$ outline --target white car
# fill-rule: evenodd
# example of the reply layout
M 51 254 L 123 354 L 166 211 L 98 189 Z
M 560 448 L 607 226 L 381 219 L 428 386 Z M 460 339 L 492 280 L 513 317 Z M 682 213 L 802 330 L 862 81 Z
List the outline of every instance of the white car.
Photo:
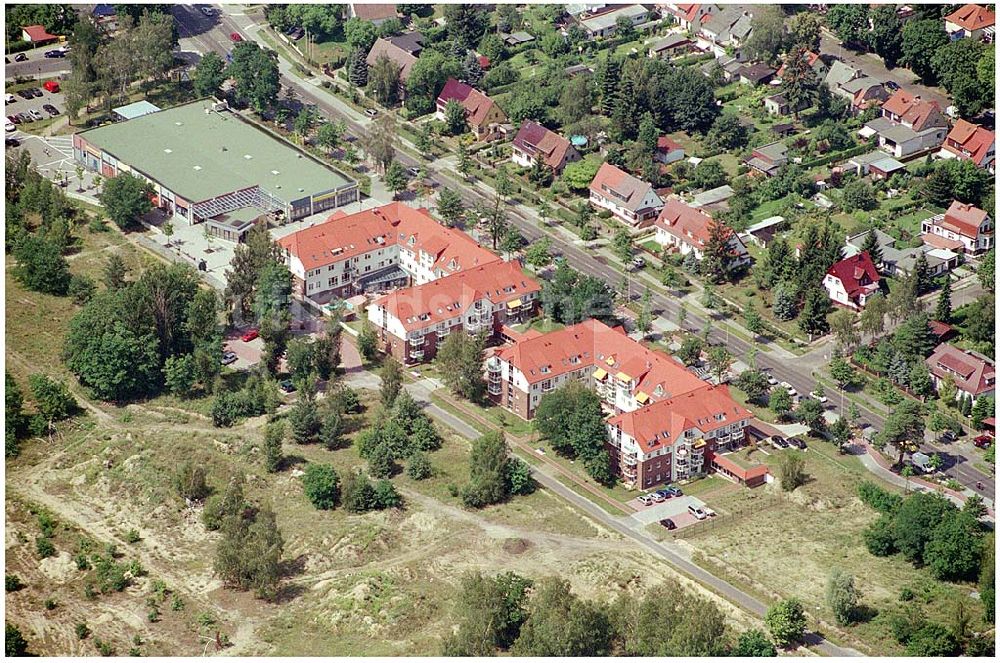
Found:
M 15 103 L 16 99 L 14 95 L 6 92 L 5 97 L 5 103 Z
M 652 493 L 648 495 L 653 501 L 657 503 L 661 503 L 665 501 L 666 497 L 659 493 Z
M 648 506 L 653 504 L 653 498 L 648 495 L 641 495 L 636 499 L 644 506 Z
M 16 125 L 10 121 L 6 121 L 5 126 L 5 132 L 10 133 L 16 131 Z
M 827 403 L 828 399 L 825 395 L 819 394 L 813 391 L 809 393 L 810 397 L 815 399 L 824 404 Z
M 210 17 L 214 16 L 214 10 L 210 7 L 204 6 L 200 8 L 201 13 L 207 17 Z
M 689 505 L 688 510 L 690 514 L 698 520 L 705 520 L 708 516 L 707 512 L 703 508 L 693 505 Z
M 783 381 L 778 384 L 782 387 L 787 391 L 790 396 L 797 396 L 797 390 L 791 385 L 787 382 Z
M 776 385 L 779 383 L 778 382 L 772 375 L 768 374 L 766 380 L 767 378 L 767 383 L 772 386 Z

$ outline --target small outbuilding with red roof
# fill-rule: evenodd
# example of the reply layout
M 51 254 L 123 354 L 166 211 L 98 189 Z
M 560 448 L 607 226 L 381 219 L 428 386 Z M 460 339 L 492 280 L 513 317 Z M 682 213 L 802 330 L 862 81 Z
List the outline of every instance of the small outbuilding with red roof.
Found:
M 41 25 L 22 26 L 22 39 L 37 46 L 47 44 L 58 40 L 59 36 L 51 34 Z

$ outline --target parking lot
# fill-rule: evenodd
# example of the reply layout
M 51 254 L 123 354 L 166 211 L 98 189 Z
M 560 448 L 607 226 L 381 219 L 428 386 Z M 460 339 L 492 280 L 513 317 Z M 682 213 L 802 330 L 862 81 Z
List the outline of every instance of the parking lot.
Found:
M 642 505 L 636 498 L 627 504 L 637 510 L 630 516 L 644 525 L 654 524 L 664 519 L 670 518 L 679 529 L 695 524 L 699 522 L 687 509 L 692 505 L 703 508 L 707 505 L 701 500 L 695 497 L 687 495 L 669 498 L 662 502 L 647 506 Z
M 5 93 L 13 96 L 13 100 L 5 98 L 5 106 L 4 113 L 5 117 L 21 114 L 25 114 L 33 110 L 40 114 L 43 120 L 60 116 L 65 112 L 65 105 L 63 92 L 51 92 L 43 88 L 41 80 L 37 85 L 33 84 L 13 86 L 6 88 Z M 16 92 L 11 92 L 12 89 L 22 91 L 26 87 L 41 90 L 41 95 L 26 99 Z M 33 124 L 38 122 L 37 117 L 34 122 L 23 118 L 21 123 L 16 125 L 18 130 L 30 130 Z M 44 109 L 43 105 L 51 105 L 59 112 L 55 117 Z

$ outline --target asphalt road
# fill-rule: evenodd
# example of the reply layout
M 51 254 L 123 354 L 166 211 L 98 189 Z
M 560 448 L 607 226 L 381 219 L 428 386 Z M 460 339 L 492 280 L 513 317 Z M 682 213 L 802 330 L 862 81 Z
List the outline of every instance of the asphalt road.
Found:
M 45 58 L 43 52 L 57 48 L 59 44 L 52 44 L 23 52 L 30 58 L 24 62 L 15 62 L 14 59 L 17 54 L 7 54 L 6 58 L 10 62 L 5 64 L 5 80 L 12 80 L 16 77 L 20 76 L 37 78 L 70 73 L 70 59 L 68 55 L 63 58 Z
M 236 31 L 248 37 L 246 28 L 254 24 L 254 20 L 240 14 L 218 13 L 211 18 L 204 17 L 193 5 L 175 6 L 174 14 L 179 23 L 181 36 L 198 45 L 202 52 L 215 51 L 223 55 L 231 49 L 230 33 Z M 521 205 L 509 204 L 508 217 L 529 243 L 547 235 L 553 240 L 553 246 L 577 271 L 601 279 L 616 289 L 623 275 L 615 266 L 566 240 L 556 233 L 546 233 Z M 813 373 L 822 358 L 815 351 L 811 357 L 790 359 L 758 346 L 757 365 L 781 381 L 786 381 L 804 395 L 817 385 Z M 925 446 L 943 455 L 949 474 L 971 489 L 992 500 L 995 494 L 994 479 L 973 467 L 964 455 L 950 453 L 933 445 Z M 350 133 L 357 136 L 365 131 L 365 125 L 341 110 L 326 93 L 282 75 L 282 84 L 295 90 L 297 98 L 306 103 L 314 104 L 327 116 L 343 119 Z M 457 190 L 467 205 L 490 202 L 490 196 L 472 185 L 433 168 L 428 178 L 436 184 Z M 710 338 L 712 342 L 726 345 L 734 356 L 741 359 L 748 356 L 752 344 L 717 328 L 719 323 L 714 320 Z M 681 303 L 673 297 L 652 290 L 652 306 L 660 315 L 675 321 Z M 859 403 L 858 407 L 863 421 L 881 430 L 884 425 L 883 414 Z M 706 325 L 706 317 L 688 308 L 685 326 L 690 329 L 703 329 Z M 406 167 L 426 165 L 405 152 L 397 151 L 397 160 Z M 834 402 L 840 399 L 830 398 L 835 410 L 839 409 Z M 982 482 L 983 489 L 976 488 L 977 482 Z

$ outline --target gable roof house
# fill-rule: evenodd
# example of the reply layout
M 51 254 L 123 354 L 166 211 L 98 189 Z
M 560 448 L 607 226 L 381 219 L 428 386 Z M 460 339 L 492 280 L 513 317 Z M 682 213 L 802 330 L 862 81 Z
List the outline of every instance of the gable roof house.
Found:
M 397 18 L 396 4 L 375 4 L 349 3 L 349 8 L 350 16 L 370 22 L 377 26 L 392 18 Z
M 987 251 L 994 246 L 994 231 L 991 218 L 987 212 L 972 205 L 954 201 L 945 213 L 924 220 L 921 225 L 921 230 L 929 244 L 929 236 L 941 238 L 958 243 L 957 248 L 971 254 L 977 254 Z
M 762 63 L 755 63 L 741 66 L 736 72 L 741 83 L 752 86 L 763 85 L 770 82 L 773 78 L 775 74 L 775 70 L 767 65 Z
M 860 252 L 855 255 L 839 261 L 831 266 L 824 277 L 823 284 L 827 291 L 830 299 L 836 304 L 857 311 L 863 309 L 868 298 L 882 290 L 882 283 L 881 278 L 872 260 L 867 252 Z
M 859 135 L 867 138 L 873 135 L 877 136 L 879 147 L 888 152 L 898 159 L 938 147 L 944 142 L 949 127 L 947 119 L 936 102 L 925 101 L 903 90 L 898 90 L 882 105 L 882 116 L 869 122 L 859 131 Z
M 589 39 L 611 37 L 616 33 L 618 19 L 623 17 L 628 19 L 633 26 L 638 26 L 646 22 L 649 18 L 649 12 L 642 4 L 605 4 L 598 8 L 577 13 L 574 18 L 586 33 Z
M 524 31 L 516 31 L 509 34 L 501 34 L 505 45 L 512 47 L 518 46 L 535 41 L 535 37 L 529 33 Z
M 671 15 L 683 29 L 694 32 L 698 32 L 702 26 L 703 21 L 707 20 L 711 15 L 720 11 L 719 6 L 712 3 L 698 4 L 687 4 L 666 3 L 656 5 L 657 9 L 664 13 Z
M 966 4 L 954 12 L 944 17 L 945 30 L 953 40 L 964 38 L 972 38 L 992 42 L 995 34 L 995 13 L 991 8 L 973 4 Z
M 981 168 L 985 168 L 991 173 L 995 173 L 995 133 L 983 127 L 959 119 L 948 134 L 938 156 L 942 158 L 955 158 L 969 160 Z
M 750 157 L 745 161 L 746 165 L 753 170 L 770 177 L 776 175 L 782 166 L 787 165 L 788 159 L 787 155 L 788 149 L 782 142 L 774 142 L 769 144 L 761 146 L 753 150 Z
M 448 102 L 454 100 L 461 104 L 465 111 L 467 121 L 477 140 L 490 140 L 498 136 L 501 131 L 501 126 L 507 122 L 507 117 L 501 108 L 488 96 L 466 84 L 450 78 L 446 83 L 436 101 L 436 117 L 443 121 L 445 117 L 445 112 Z
M 580 154 L 570 143 L 567 139 L 558 134 L 531 120 L 525 120 L 512 142 L 512 161 L 523 167 L 532 167 L 536 158 L 541 158 L 544 164 L 550 168 L 555 175 L 559 175 L 566 164 L 580 159 Z
M 673 58 L 688 53 L 700 50 L 694 42 L 681 33 L 674 32 L 668 34 L 662 39 L 653 43 L 650 47 L 648 52 L 649 58 Z
M 656 229 L 655 240 L 663 246 L 675 247 L 683 255 L 693 252 L 699 261 L 704 257 L 704 249 L 710 238 L 709 224 L 713 221 L 711 216 L 676 199 L 667 200 L 654 224 Z M 732 233 L 729 244 L 730 254 L 732 259 L 731 266 L 737 268 L 750 263 L 750 257 L 744 242 L 736 233 Z
M 48 33 L 44 26 L 40 25 L 22 26 L 22 39 L 37 46 L 47 44 L 58 40 L 59 36 Z
M 959 266 L 960 256 L 953 251 L 924 244 L 918 247 L 907 247 L 897 250 L 895 238 L 877 229 L 869 230 L 847 237 L 844 255 L 850 257 L 861 252 L 869 232 L 874 232 L 881 252 L 881 262 L 876 266 L 882 274 L 895 277 L 906 277 L 913 273 L 918 257 L 923 255 L 927 262 L 931 275 L 937 277 Z
M 664 204 L 650 184 L 631 175 L 609 163 L 603 163 L 589 186 L 590 195 L 589 200 L 590 204 L 601 209 L 606 209 L 626 224 L 636 227 L 644 227 L 650 225 Z
M 713 14 L 703 24 L 698 34 L 718 46 L 732 46 L 737 48 L 744 43 L 752 31 L 752 12 L 743 8 L 742 6 L 730 5 L 723 7 L 720 11 Z
M 399 99 L 405 99 L 405 84 L 408 79 L 410 71 L 422 51 L 423 35 L 419 32 L 412 32 L 390 37 L 377 38 L 366 57 L 367 66 L 372 67 L 384 55 L 400 69 L 399 80 Z
M 973 402 L 981 397 L 995 395 L 995 364 L 993 360 L 981 354 L 968 350 L 964 351 L 948 343 L 942 343 L 936 347 L 931 356 L 925 360 L 936 388 L 940 389 L 942 383 L 949 378 L 954 382 L 957 388 L 956 398 L 972 397 Z
M 769 114 L 779 116 L 786 116 L 799 111 L 803 110 L 809 106 L 809 102 L 802 100 L 796 109 L 793 107 L 787 98 L 784 93 L 779 93 L 763 98 L 763 105 L 765 109 Z
M 827 72 L 827 67 L 821 58 L 819 54 L 811 51 L 805 51 L 803 57 L 816 74 L 819 80 L 823 80 Z M 786 70 L 786 64 L 782 64 L 778 69 L 775 79 L 780 80 Z
M 667 136 L 660 136 L 657 141 L 657 145 L 654 154 L 654 159 L 663 164 L 669 164 L 683 159 L 685 155 L 683 146 Z
M 835 60 L 830 67 L 823 81 L 830 89 L 832 93 L 846 100 L 850 105 L 852 113 L 857 114 L 871 106 L 877 105 L 888 99 L 889 95 L 882 82 L 866 75 L 861 71 L 839 60 Z

